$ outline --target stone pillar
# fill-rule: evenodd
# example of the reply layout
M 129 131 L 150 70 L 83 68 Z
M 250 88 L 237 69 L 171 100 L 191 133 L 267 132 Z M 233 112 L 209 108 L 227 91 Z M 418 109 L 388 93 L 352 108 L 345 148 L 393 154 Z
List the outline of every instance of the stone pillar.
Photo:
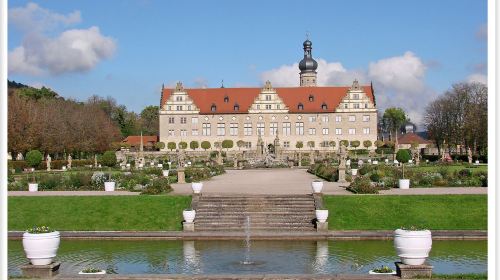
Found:
M 302 156 L 300 152 L 299 151 L 298 156 L 298 166 L 300 167 L 303 165 L 301 164 Z
M 238 160 L 236 156 L 236 154 L 233 158 L 233 166 L 234 168 L 238 168 Z
M 400 262 L 396 262 L 396 267 L 397 275 L 403 279 L 412 279 L 417 277 L 420 278 L 429 278 L 429 280 L 432 276 L 432 272 L 433 266 L 427 265 L 426 264 L 420 265 L 407 265 Z
M 58 274 L 60 266 L 60 262 L 54 262 L 48 265 L 24 265 L 20 267 L 22 272 L 22 276 L 29 278 L 51 278 Z
M 317 232 L 327 232 L 328 230 L 328 222 L 320 223 L 322 222 L 317 222 L 316 226 Z
M 194 232 L 194 222 L 189 223 L 187 222 L 183 222 L 183 231 L 192 232 Z
M 177 171 L 178 183 L 186 183 L 185 178 L 185 171 L 184 167 L 180 167 L 182 168 L 178 168 Z
M 346 164 L 343 158 L 341 156 L 339 166 L 339 177 L 337 182 L 340 183 L 345 183 L 347 182 L 345 178 L 346 178 Z

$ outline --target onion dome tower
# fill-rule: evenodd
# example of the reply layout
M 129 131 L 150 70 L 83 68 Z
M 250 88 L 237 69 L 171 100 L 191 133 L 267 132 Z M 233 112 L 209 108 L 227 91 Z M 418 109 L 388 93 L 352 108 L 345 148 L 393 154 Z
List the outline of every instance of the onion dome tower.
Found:
M 300 87 L 309 87 L 316 86 L 317 74 L 316 70 L 319 64 L 312 58 L 312 42 L 307 38 L 303 44 L 304 54 L 304 58 L 300 61 L 299 65 L 300 73 Z

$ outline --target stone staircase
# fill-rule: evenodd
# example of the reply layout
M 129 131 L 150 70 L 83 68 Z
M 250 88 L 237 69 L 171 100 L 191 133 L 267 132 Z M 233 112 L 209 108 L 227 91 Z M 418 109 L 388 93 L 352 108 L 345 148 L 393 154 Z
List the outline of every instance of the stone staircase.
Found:
M 250 216 L 250 225 L 251 231 L 315 231 L 313 220 L 315 219 L 315 203 L 312 195 L 232 195 L 203 195 L 198 198 L 196 205 L 195 231 L 245 231 L 247 216 Z

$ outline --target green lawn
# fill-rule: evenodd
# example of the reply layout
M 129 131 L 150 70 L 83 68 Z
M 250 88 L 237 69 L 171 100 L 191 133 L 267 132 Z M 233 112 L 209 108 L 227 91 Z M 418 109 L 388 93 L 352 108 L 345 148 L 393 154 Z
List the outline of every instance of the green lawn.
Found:
M 8 230 L 23 230 L 34 225 L 46 225 L 59 230 L 132 230 L 144 231 L 155 230 L 182 230 L 182 210 L 189 207 L 191 200 L 191 196 L 100 196 L 54 197 L 8 197 Z
M 473 173 L 482 171 L 487 172 L 488 170 L 488 166 L 486 165 L 481 165 L 471 168 L 467 168 L 463 165 L 435 165 L 433 166 L 423 166 L 407 167 L 410 169 L 414 171 L 423 172 L 437 172 L 441 168 L 446 168 L 451 172 L 458 171 L 464 169 L 470 169 Z
M 324 196 L 325 207 L 329 210 L 329 230 L 391 230 L 406 225 L 419 225 L 429 229 L 457 230 L 462 229 L 487 230 L 487 195 L 410 195 L 398 196 L 356 195 L 354 196 Z

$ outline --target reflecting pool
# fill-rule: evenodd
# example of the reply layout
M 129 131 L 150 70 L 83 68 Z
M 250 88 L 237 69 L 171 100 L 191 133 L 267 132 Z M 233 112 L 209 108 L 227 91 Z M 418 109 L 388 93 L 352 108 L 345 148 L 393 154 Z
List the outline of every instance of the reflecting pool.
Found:
M 284 274 L 364 274 L 375 267 L 386 265 L 395 269 L 394 262 L 398 260 L 391 240 L 345 241 L 252 241 L 250 251 L 246 252 L 245 241 L 169 241 L 149 240 L 133 241 L 111 240 L 66 240 L 62 239 L 56 260 L 62 262 L 60 274 L 75 274 L 84 268 L 91 266 L 101 268 L 119 274 L 253 274 L 263 273 Z M 433 241 L 433 245 L 428 263 L 434 266 L 434 273 L 487 273 L 487 241 Z M 8 261 L 9 275 L 15 276 L 21 274 L 19 266 L 27 263 L 23 250 L 21 240 L 9 240 Z M 243 264 L 248 257 L 251 264 Z

